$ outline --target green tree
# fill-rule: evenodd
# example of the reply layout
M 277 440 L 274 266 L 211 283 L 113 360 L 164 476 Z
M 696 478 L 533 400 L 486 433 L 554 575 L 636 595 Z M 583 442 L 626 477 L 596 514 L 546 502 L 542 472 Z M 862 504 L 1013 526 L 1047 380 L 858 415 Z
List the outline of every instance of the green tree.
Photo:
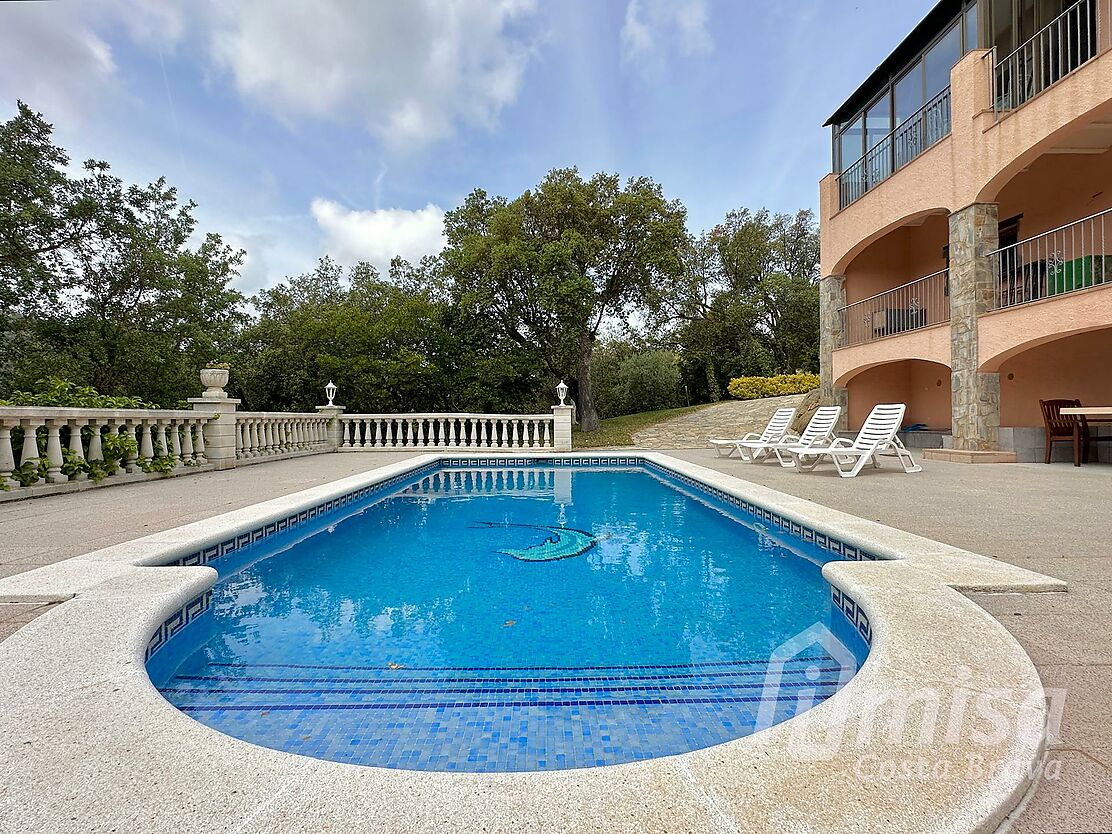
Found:
M 530 354 L 555 378 L 570 372 L 575 383 L 580 424 L 584 431 L 597 430 L 599 421 L 591 381 L 591 358 L 603 326 L 659 305 L 660 287 L 680 276 L 686 212 L 679 202 L 666 200 L 659 185 L 648 178 L 632 178 L 623 185 L 617 175 L 598 174 L 586 181 L 572 168 L 551 171 L 537 187 L 512 200 L 493 198 L 478 189 L 446 217 L 443 265 L 457 302 L 474 316 L 485 318 L 492 328 Z
M 667 288 L 656 314 L 649 322 L 650 331 L 666 334 L 659 340 L 679 351 L 685 379 L 699 399 L 719 400 L 729 378 L 818 369 L 818 237 L 812 214 L 806 210 L 793 215 L 773 215 L 764 210 L 755 213 L 743 209 L 729 213 L 722 224 L 698 237 L 690 239 L 684 251 L 684 270 L 680 279 Z
M 169 405 L 196 391 L 197 367 L 215 358 L 242 320 L 240 295 L 230 288 L 243 256 L 210 233 L 200 244 L 191 243 L 196 227 L 193 203 L 179 204 L 176 192 L 162 179 L 145 187 L 128 186 L 111 174 L 107 163 L 88 161 L 77 178 L 67 174 L 68 156 L 52 142 L 52 126 L 21 102 L 15 117 L 0 125 L 0 311 L 0 338 L 5 348 L 0 366 L 0 391 L 31 387 L 41 378 L 52 375 L 94 386 L 104 394 L 126 393 Z

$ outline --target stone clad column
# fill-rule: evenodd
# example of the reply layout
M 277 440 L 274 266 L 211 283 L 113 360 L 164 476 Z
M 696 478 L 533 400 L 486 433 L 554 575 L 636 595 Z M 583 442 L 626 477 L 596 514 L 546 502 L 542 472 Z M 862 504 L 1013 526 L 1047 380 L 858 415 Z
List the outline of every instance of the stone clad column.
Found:
M 822 405 L 841 405 L 843 410 L 838 425 L 838 430 L 844 430 L 848 424 L 848 392 L 843 388 L 835 389 L 833 375 L 833 352 L 842 343 L 844 322 L 839 311 L 846 305 L 845 276 L 828 276 L 819 282 L 820 298 L 820 396 Z
M 979 373 L 978 316 L 993 309 L 994 284 L 990 259 L 986 255 L 998 248 L 998 207 L 994 204 L 973 204 L 950 215 L 949 224 L 951 335 L 952 435 L 954 448 L 975 451 L 997 450 L 1000 421 L 1000 390 L 999 373 Z

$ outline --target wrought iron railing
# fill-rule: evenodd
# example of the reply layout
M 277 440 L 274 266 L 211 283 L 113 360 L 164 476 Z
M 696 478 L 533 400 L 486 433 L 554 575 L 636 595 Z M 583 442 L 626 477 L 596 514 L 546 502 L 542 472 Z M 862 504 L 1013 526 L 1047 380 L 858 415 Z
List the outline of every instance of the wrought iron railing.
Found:
M 1112 0 L 1079 0 L 1007 56 L 994 62 L 993 81 L 993 107 L 997 113 L 1017 108 L 1097 56 L 1107 45 L 1100 29 L 1107 25 L 1112 11 Z
M 949 269 L 938 272 L 840 308 L 841 326 L 841 348 L 872 341 L 905 332 L 950 321 L 949 286 Z
M 920 155 L 951 132 L 951 90 L 947 87 L 870 149 L 862 158 L 843 171 L 838 179 L 840 208 L 844 208 Z
M 994 278 L 994 309 L 1006 308 L 1104 284 L 1112 284 L 1112 256 L 1109 252 L 1109 235 L 1112 231 L 1112 208 L 1066 225 L 1001 248 L 989 254 Z

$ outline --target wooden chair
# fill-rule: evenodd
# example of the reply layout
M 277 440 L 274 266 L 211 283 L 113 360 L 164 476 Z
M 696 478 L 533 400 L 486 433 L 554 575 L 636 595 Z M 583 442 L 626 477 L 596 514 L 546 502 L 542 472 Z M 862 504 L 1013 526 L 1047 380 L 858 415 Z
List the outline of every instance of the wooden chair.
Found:
M 1063 408 L 1081 407 L 1081 401 L 1074 399 L 1040 400 L 1046 435 L 1045 460 L 1047 464 L 1051 463 L 1052 445 L 1056 442 L 1069 442 L 1073 443 L 1074 465 L 1079 466 L 1088 459 L 1090 444 L 1092 440 L 1086 419 L 1082 416 L 1060 414 Z

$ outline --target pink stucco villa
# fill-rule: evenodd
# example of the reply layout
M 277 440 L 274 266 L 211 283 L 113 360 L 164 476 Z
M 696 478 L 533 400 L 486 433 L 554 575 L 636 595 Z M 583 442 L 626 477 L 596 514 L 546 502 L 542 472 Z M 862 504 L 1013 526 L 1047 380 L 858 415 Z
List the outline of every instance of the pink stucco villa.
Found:
M 822 380 L 825 399 L 846 405 L 847 429 L 856 429 L 875 402 L 906 401 L 908 422 L 938 431 L 918 436 L 959 450 L 1016 452 L 1020 461 L 1041 458 L 1044 445 L 1040 399 L 1077 398 L 1087 405 L 1112 405 L 1112 0 L 942 0 L 828 119 L 833 135 L 833 172 L 821 181 Z

